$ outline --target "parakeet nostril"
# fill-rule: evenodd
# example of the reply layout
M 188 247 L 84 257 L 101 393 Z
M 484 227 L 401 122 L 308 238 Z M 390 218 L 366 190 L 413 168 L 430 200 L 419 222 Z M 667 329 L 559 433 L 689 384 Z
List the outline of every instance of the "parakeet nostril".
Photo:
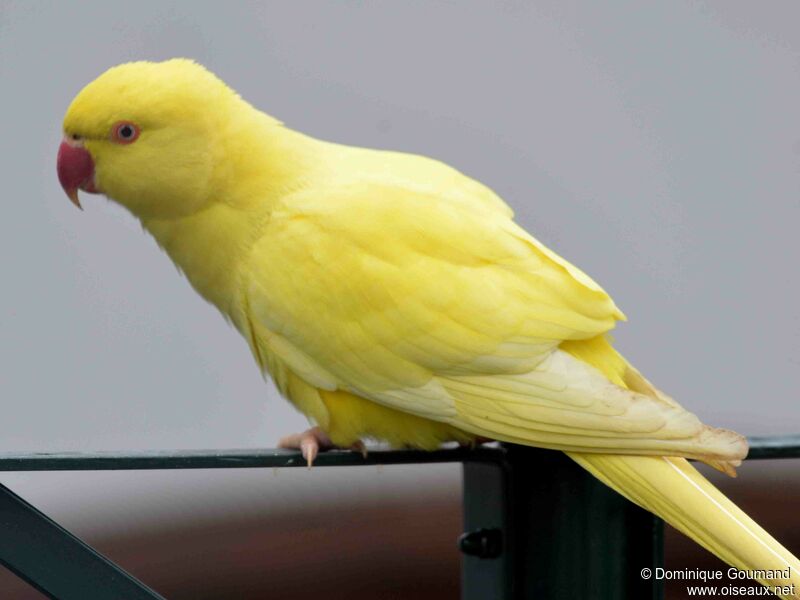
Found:
M 63 141 L 59 148 L 57 159 L 57 172 L 60 184 L 72 202 L 79 208 L 81 207 L 78 197 L 78 188 L 93 192 L 94 163 L 90 154 L 84 147 Z

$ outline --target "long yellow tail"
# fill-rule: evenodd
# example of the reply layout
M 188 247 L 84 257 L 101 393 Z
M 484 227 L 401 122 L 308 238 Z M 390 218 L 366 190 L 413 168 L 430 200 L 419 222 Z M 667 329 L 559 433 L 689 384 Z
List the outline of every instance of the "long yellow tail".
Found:
M 595 454 L 567 452 L 569 456 L 602 481 L 633 502 L 657 515 L 730 565 L 742 571 L 764 571 L 752 576 L 782 598 L 800 600 L 800 561 L 718 490 L 683 458 Z M 656 388 L 615 350 L 606 336 L 562 344 L 562 348 L 601 371 L 611 382 L 671 403 L 675 402 Z M 738 461 L 707 461 L 712 466 L 733 476 Z
M 718 490 L 683 458 L 648 457 L 576 453 L 567 454 L 602 481 L 633 502 L 657 515 L 730 565 L 740 570 L 765 572 L 752 576 L 782 598 L 800 600 L 800 561 Z

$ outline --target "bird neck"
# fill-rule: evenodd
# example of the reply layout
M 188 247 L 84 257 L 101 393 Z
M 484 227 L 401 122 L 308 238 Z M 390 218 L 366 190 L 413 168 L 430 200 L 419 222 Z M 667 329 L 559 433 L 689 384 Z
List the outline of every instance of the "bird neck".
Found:
M 233 208 L 225 204 L 215 204 L 191 216 L 175 219 L 154 219 L 142 220 L 145 229 L 151 233 L 159 245 L 169 256 L 199 294 L 218 308 L 222 313 L 235 320 L 235 312 L 238 304 L 241 263 L 246 256 L 258 231 L 256 225 L 248 219 L 248 213 Z
M 209 182 L 212 200 L 243 210 L 270 211 L 286 195 L 304 186 L 325 162 L 322 155 L 326 149 L 325 143 L 283 126 L 281 122 L 247 105 L 247 110 L 240 111 L 237 118 L 228 123 L 223 134 L 219 135 L 212 151 L 215 168 Z
M 273 119 L 254 110 L 249 117 L 233 124 L 215 150 L 217 167 L 210 182 L 210 201 L 193 214 L 172 218 L 139 217 L 143 224 L 199 293 L 239 326 L 243 269 L 253 245 L 260 237 L 271 213 L 281 200 L 313 179 L 315 165 L 325 164 L 320 155 L 323 143 L 286 128 Z

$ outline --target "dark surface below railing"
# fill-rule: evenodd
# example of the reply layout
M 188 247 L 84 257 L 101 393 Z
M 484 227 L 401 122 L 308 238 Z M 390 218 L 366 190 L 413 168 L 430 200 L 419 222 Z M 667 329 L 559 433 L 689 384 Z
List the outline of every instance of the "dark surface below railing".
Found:
M 428 452 L 409 450 L 372 450 L 367 456 L 351 451 L 328 451 L 317 456 L 315 467 L 442 463 L 464 463 L 464 519 L 462 587 L 462 600 L 521 600 L 525 599 L 558 600 L 579 597 L 658 600 L 663 597 L 662 583 L 637 577 L 642 567 L 654 568 L 663 564 L 663 523 L 609 489 L 559 452 L 516 446 L 493 445 Z M 49 597 L 61 600 L 163 599 L 162 597 L 0 484 L 0 562 Z M 273 468 L 308 466 L 297 451 L 272 449 L 131 452 L 0 454 L 0 472 L 104 470 Z M 750 459 L 800 458 L 800 435 L 750 438 Z M 581 565 L 583 576 L 577 581 L 562 565 Z

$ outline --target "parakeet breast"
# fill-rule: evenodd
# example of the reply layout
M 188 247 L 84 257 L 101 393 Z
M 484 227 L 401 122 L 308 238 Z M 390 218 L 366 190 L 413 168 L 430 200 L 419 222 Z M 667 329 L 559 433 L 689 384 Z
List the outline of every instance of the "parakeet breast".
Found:
M 240 276 L 244 259 L 252 245 L 254 224 L 238 211 L 225 204 L 215 204 L 196 214 L 178 219 L 157 219 L 143 220 L 144 225 L 177 266 L 186 276 L 196 291 L 236 323 L 240 312 L 238 301 Z

